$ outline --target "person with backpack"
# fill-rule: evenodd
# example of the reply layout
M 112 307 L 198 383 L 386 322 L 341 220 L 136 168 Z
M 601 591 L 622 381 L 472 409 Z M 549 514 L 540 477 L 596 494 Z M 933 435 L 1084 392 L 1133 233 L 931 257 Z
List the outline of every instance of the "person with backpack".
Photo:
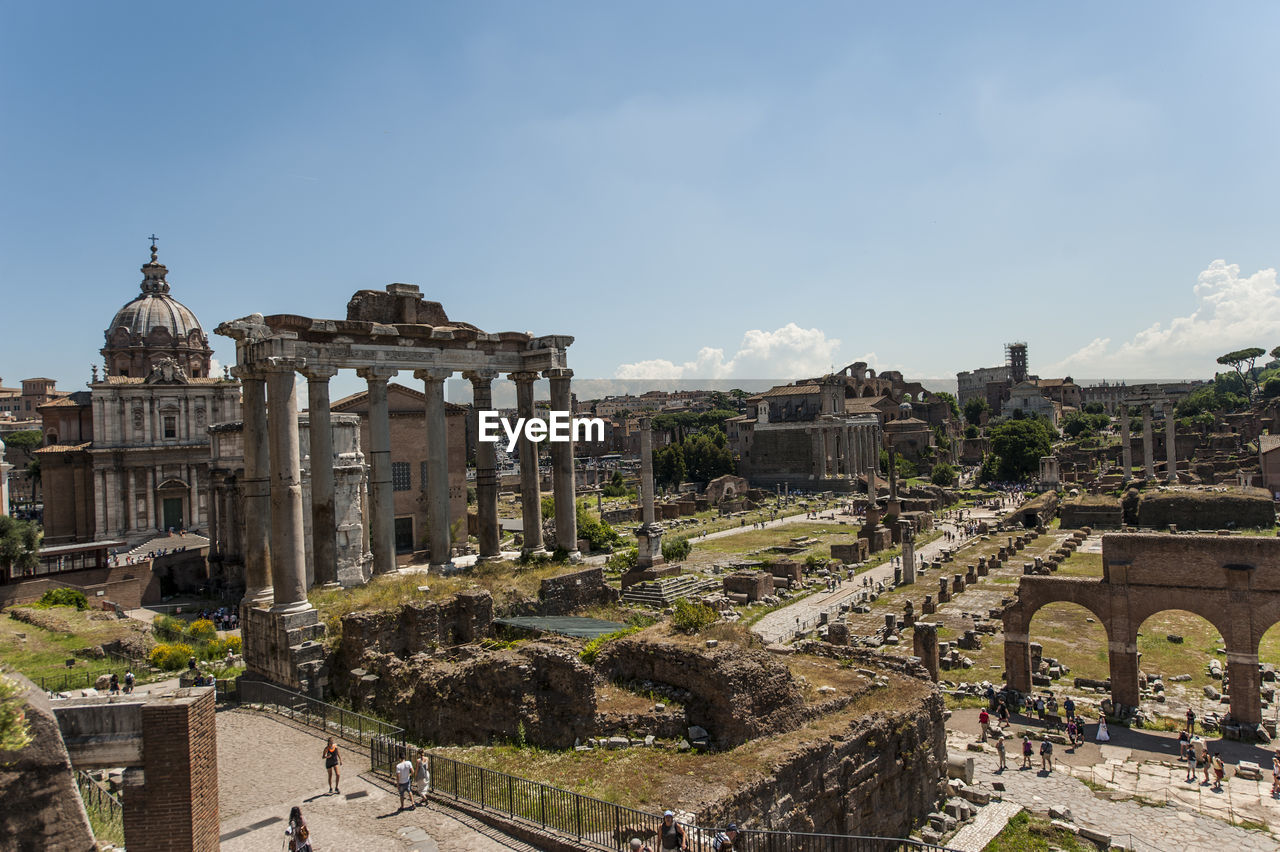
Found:
M 1023 758 L 1022 769 L 1032 769 L 1032 762 L 1033 749 L 1029 733 L 1024 735 L 1022 746 L 1022 752 Z
M 288 852 L 312 852 L 309 830 L 302 816 L 300 806 L 294 806 L 290 812 L 288 823 L 285 832 Z
M 131 669 L 126 671 L 124 682 L 124 692 L 127 694 L 131 694 L 133 690 L 135 681 L 135 677 Z
M 1041 742 L 1039 751 L 1042 759 L 1042 771 L 1052 772 L 1053 768 L 1053 745 L 1046 734 Z

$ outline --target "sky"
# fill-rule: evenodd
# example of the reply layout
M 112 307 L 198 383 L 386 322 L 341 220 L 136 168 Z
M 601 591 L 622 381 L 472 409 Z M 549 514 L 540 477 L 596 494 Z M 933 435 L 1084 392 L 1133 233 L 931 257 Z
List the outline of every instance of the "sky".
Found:
M 568 360 L 580 379 L 790 380 L 860 361 L 925 380 L 1002 362 L 1004 342 L 1026 340 L 1032 373 L 1092 379 L 1209 377 L 1226 350 L 1280 344 L 1279 70 L 1274 51 L 1278 3 L 570 3 L 174 3 L 0 1 L 0 267 L 4 312 L 0 373 L 6 385 L 43 374 L 74 390 L 87 380 L 112 314 L 137 293 L 153 232 L 175 296 L 199 316 L 223 365 L 234 361 L 234 347 L 211 331 L 219 322 L 256 312 L 341 317 L 353 291 L 407 281 L 482 330 L 573 334 Z M 343 373 L 334 394 L 358 390 L 361 380 Z

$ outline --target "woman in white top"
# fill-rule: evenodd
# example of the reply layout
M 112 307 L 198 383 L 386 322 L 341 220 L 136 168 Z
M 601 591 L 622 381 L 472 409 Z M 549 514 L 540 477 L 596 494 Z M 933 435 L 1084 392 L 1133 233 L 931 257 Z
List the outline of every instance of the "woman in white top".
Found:
M 1104 716 L 1100 715 L 1096 737 L 1096 742 L 1108 742 L 1110 738 L 1105 718 Z

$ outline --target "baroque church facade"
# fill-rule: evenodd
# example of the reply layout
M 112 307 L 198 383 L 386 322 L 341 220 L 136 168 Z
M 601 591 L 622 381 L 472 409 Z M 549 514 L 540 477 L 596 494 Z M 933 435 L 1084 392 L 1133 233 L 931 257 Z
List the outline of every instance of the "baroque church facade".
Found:
M 171 295 L 167 268 L 160 263 L 153 244 L 150 261 L 142 266 L 141 292 L 117 311 L 104 333 L 104 376 L 95 369 L 88 394 L 77 394 L 76 405 L 52 404 L 40 408 L 45 422 L 46 446 L 39 450 L 44 477 L 46 541 L 50 544 L 118 539 L 134 546 L 171 530 L 207 533 L 209 519 L 210 424 L 240 418 L 240 384 L 229 377 L 212 375 L 212 352 L 206 333 L 192 311 Z M 66 423 L 92 424 L 89 430 L 78 428 L 74 444 L 62 438 Z

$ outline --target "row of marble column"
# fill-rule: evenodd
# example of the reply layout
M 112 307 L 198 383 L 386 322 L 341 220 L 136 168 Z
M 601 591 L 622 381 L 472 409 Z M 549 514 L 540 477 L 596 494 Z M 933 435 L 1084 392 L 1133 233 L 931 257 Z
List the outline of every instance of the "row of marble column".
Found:
M 1165 423 L 1167 471 L 1166 475 L 1167 483 L 1177 484 L 1176 433 L 1176 418 L 1174 405 L 1167 401 L 1163 406 Z M 1153 409 L 1151 404 L 1143 404 L 1143 442 L 1145 474 L 1148 481 L 1155 481 L 1155 471 L 1153 425 Z M 1122 435 L 1122 466 L 1123 482 L 1128 483 L 1132 478 L 1132 451 L 1130 433 L 1130 421 L 1127 405 L 1121 405 Z
M 307 377 L 310 428 L 312 540 L 316 584 L 336 583 L 335 483 L 332 465 L 322 462 L 333 458 L 329 381 L 338 372 L 335 366 L 309 366 L 274 357 L 256 370 L 235 369 L 243 388 L 246 601 L 284 613 L 307 609 L 302 487 L 297 421 L 298 411 L 295 372 Z M 369 367 L 356 370 L 368 385 L 369 533 L 375 575 L 396 571 L 388 382 L 399 370 L 388 367 Z M 425 401 L 426 483 L 430 567 L 442 570 L 451 564 L 451 547 L 447 425 L 443 383 L 455 372 L 449 368 L 415 369 L 414 376 L 423 381 Z M 477 512 L 480 560 L 499 559 L 498 486 L 495 445 L 477 441 Z M 557 547 L 578 555 L 572 443 L 551 443 Z M 539 484 L 538 444 L 522 434 L 519 441 L 524 553 L 544 552 Z M 535 371 L 509 372 L 508 377 L 516 384 L 518 416 L 533 420 Z M 562 368 L 543 372 L 550 381 L 552 410 L 571 411 L 570 370 Z M 497 370 L 478 370 L 462 374 L 472 383 L 475 410 L 492 409 L 492 383 Z
M 845 477 L 850 478 L 865 474 L 878 468 L 880 443 L 875 425 L 844 423 L 834 419 L 831 423 L 821 423 L 811 429 L 813 445 L 814 475 L 816 479 L 838 478 Z
M 163 511 L 158 491 L 164 481 L 163 472 L 165 465 L 95 469 L 91 474 L 97 479 L 92 488 L 103 497 L 95 503 L 95 529 L 101 537 L 121 536 L 128 537 L 142 531 L 164 534 Z M 182 523 L 186 529 L 195 529 L 206 523 L 205 514 L 200 511 L 199 497 L 201 485 L 199 465 L 182 464 L 187 490 Z M 135 492 L 145 500 L 144 521 L 139 523 L 136 501 Z M 142 472 L 144 487 L 136 488 L 136 473 Z

